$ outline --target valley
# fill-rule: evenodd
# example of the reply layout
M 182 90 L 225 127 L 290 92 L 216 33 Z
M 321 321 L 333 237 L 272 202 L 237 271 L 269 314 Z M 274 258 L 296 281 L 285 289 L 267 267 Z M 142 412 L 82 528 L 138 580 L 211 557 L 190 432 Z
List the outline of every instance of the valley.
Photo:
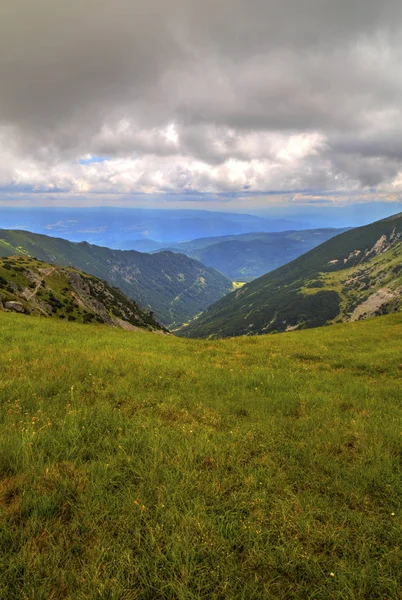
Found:
M 118 287 L 125 294 L 145 309 L 153 311 L 157 320 L 167 328 L 176 328 L 190 320 L 232 289 L 231 281 L 217 271 L 181 254 L 177 255 L 170 252 L 163 252 L 153 255 L 132 251 L 122 251 L 91 245 L 86 242 L 74 243 L 63 239 L 20 231 L 0 230 L 0 256 L 27 255 L 60 266 L 72 266 L 84 272 L 107 281 L 109 285 Z
M 220 337 L 272 333 L 365 318 L 399 310 L 402 287 L 402 216 L 398 214 L 370 225 L 346 231 L 337 235 L 334 229 L 293 232 L 248 234 L 226 238 L 205 238 L 179 245 L 188 253 L 204 259 L 204 253 L 214 253 L 216 249 L 224 248 L 221 260 L 228 266 L 215 265 L 229 273 L 235 263 L 233 275 L 247 272 L 240 265 L 255 262 L 255 244 L 259 245 L 266 264 L 275 256 L 277 261 L 283 261 L 287 251 L 298 255 L 303 245 L 315 245 L 312 250 L 250 282 L 244 277 L 228 278 L 217 270 L 183 254 L 164 249 L 152 254 L 115 250 L 82 242 L 77 243 L 23 231 L 0 230 L 0 251 L 4 256 L 35 257 L 56 265 L 69 265 L 106 280 L 113 288 L 118 288 L 146 311 L 153 313 L 160 324 L 180 337 Z M 325 242 L 315 246 L 322 237 Z

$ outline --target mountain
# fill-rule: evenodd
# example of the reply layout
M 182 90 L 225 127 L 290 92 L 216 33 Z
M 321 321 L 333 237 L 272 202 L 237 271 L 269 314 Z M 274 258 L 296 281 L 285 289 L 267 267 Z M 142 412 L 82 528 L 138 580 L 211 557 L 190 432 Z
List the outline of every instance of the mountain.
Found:
M 85 242 L 73 243 L 66 240 L 22 231 L 14 231 L 0 230 L 0 256 L 6 256 L 26 254 L 47 262 L 64 266 L 69 265 L 107 281 L 109 285 L 116 286 L 146 309 L 154 311 L 157 320 L 169 328 L 175 328 L 190 320 L 232 289 L 231 281 L 217 271 L 181 254 L 174 254 L 170 252 L 162 252 L 153 255 L 130 251 L 112 250 L 108 248 L 91 245 Z
M 58 267 L 27 256 L 15 256 L 8 258 L 0 258 L 0 310 L 64 319 L 84 323 L 102 323 L 129 330 L 141 328 L 162 333 L 165 329 L 158 324 L 151 313 L 143 310 L 118 290 L 109 286 L 106 282 L 70 267 Z
M 250 281 L 287 263 L 320 244 L 346 230 L 342 229 L 326 228 L 328 229 L 318 229 L 295 231 L 247 233 L 235 236 L 224 236 L 212 238 L 203 238 L 180 243 L 170 249 L 174 252 L 180 252 L 218 270 L 233 280 Z
M 292 220 L 305 225 L 302 227 L 297 227 L 297 229 L 317 228 L 327 227 L 329 223 L 333 227 L 358 227 L 370 224 L 371 222 L 386 218 L 402 210 L 402 203 L 395 194 L 394 200 L 388 202 L 380 201 L 358 202 L 353 202 L 353 196 L 349 196 L 347 204 L 333 202 L 323 203 L 309 202 L 307 197 L 305 203 L 291 202 L 286 205 L 276 206 L 272 204 L 252 212 L 266 219 L 274 219 L 279 217 Z
M 336 321 L 351 321 L 398 310 L 402 303 L 402 212 L 386 219 L 348 231 L 331 239 L 302 256 L 272 272 L 253 281 L 214 304 L 189 326 L 181 330 L 180 335 L 191 337 L 221 337 L 267 333 L 319 326 Z
M 137 240 L 114 241 L 111 246 L 114 248 L 124 250 L 137 250 L 135 251 L 150 253 L 160 251 L 166 249 L 171 249 L 176 243 L 169 244 L 169 248 L 166 247 L 166 243 L 157 241 L 149 238 L 145 238 Z

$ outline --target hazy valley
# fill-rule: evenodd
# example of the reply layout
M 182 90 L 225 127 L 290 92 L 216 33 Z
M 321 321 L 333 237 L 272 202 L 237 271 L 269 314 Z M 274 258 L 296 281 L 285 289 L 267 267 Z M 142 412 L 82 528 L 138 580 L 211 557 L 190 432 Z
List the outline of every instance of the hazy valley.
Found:
M 304 253 L 327 240 L 345 231 L 345 229 L 328 229 L 321 229 L 259 233 L 248 233 L 237 235 L 196 239 L 189 242 L 180 242 L 168 249 L 174 252 L 182 253 L 218 270 L 231 279 L 237 281 L 250 281 L 289 262 Z

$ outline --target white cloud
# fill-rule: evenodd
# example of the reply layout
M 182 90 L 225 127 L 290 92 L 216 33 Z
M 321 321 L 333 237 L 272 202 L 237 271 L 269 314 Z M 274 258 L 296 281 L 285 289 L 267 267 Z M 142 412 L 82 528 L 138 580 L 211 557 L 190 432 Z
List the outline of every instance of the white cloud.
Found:
M 227 191 L 280 189 L 289 187 L 289 179 L 298 178 L 297 186 L 304 186 L 302 172 L 306 162 L 314 158 L 323 143 L 322 136 L 315 134 L 289 135 L 260 133 L 237 133 L 230 130 L 211 128 L 204 128 L 200 131 L 193 131 L 191 137 L 179 133 L 169 125 L 159 131 L 140 131 L 136 141 L 149 148 L 148 152 L 133 152 L 126 156 L 115 156 L 101 161 L 89 153 L 80 157 L 81 161 L 63 161 L 50 165 L 45 162 L 8 152 L 7 159 L 8 169 L 0 175 L 0 185 L 31 185 L 34 190 L 53 190 L 62 189 L 72 193 L 108 192 L 127 193 L 152 193 L 192 191 L 217 193 Z M 159 143 L 174 146 L 174 154 L 158 153 Z M 109 137 L 118 136 L 121 128 L 114 132 L 109 132 Z
M 70 198 L 92 194 L 134 194 L 227 193 L 314 190 L 326 193 L 331 190 L 384 194 L 402 189 L 402 107 L 402 83 L 398 75 L 402 58 L 402 4 L 396 0 L 337 0 L 279 0 L 246 2 L 242 0 L 174 0 L 168 3 L 157 0 L 120 0 L 99 4 L 92 0 L 74 0 L 67 4 L 38 0 L 34 5 L 26 0 L 8 0 L 0 6 L 0 185 L 11 193 L 26 189 Z

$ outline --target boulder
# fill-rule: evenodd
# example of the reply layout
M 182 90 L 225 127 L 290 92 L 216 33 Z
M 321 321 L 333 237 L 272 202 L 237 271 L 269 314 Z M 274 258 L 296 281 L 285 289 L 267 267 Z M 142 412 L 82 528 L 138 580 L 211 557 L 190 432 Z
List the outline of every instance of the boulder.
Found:
M 25 310 L 22 304 L 18 302 L 14 301 L 6 301 L 4 305 L 5 309 L 20 313 L 24 313 L 26 311 Z

